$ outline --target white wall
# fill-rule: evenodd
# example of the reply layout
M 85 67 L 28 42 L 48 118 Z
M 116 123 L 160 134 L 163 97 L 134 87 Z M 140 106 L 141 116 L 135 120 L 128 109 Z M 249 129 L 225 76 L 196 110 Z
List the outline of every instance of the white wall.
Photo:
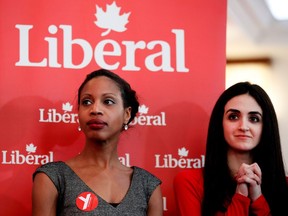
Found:
M 279 123 L 281 140 L 282 144 L 282 149 L 284 158 L 286 165 L 286 172 L 288 175 L 288 108 L 287 110 L 288 104 L 288 54 L 287 52 L 287 57 L 283 57 L 275 58 L 272 65 L 271 78 L 271 91 L 273 91 L 273 96 L 272 94 L 271 99 L 275 105 L 275 107 L 277 114 Z

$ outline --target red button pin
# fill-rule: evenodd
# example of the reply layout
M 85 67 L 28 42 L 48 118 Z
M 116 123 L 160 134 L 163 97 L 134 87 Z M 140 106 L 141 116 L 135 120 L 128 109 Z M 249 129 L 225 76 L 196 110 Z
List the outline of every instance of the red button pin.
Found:
M 95 209 L 98 205 L 98 200 L 97 196 L 93 193 L 89 192 L 84 192 L 79 195 L 78 196 L 76 200 L 76 204 L 79 209 L 83 211 L 91 211 Z

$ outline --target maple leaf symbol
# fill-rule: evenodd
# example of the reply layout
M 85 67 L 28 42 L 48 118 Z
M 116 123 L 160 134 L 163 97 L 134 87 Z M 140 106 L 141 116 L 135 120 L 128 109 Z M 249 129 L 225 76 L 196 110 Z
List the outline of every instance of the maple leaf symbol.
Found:
M 35 147 L 33 143 L 29 144 L 30 145 L 26 144 L 26 151 L 29 153 L 27 154 L 34 153 L 35 153 L 37 148 L 36 145 Z
M 104 36 L 110 33 L 111 29 L 118 32 L 122 32 L 128 29 L 124 26 L 128 23 L 128 18 L 131 12 L 120 15 L 120 11 L 121 7 L 117 7 L 115 1 L 110 5 L 106 4 L 106 12 L 104 12 L 102 8 L 96 5 L 96 12 L 95 14 L 97 21 L 93 22 L 99 27 L 107 30 L 100 35 Z
M 143 105 L 139 106 L 139 111 L 140 115 L 145 114 L 147 114 L 149 109 L 150 108 L 146 107 L 143 103 Z
M 185 147 L 180 148 L 182 149 L 178 149 L 178 155 L 182 158 L 183 157 L 187 157 L 189 152 L 188 149 L 187 151 Z
M 69 111 L 67 112 L 71 112 L 73 107 L 69 102 L 67 102 L 64 104 L 63 102 L 62 106 L 62 110 L 66 112 Z

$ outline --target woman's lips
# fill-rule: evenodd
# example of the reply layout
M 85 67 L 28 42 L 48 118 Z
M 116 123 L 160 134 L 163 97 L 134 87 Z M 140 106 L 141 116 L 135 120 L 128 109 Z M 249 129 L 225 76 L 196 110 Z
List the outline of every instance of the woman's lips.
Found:
M 104 128 L 107 124 L 106 122 L 99 120 L 93 120 L 95 119 L 88 121 L 87 124 L 90 129 L 100 129 Z
M 249 135 L 241 134 L 236 135 L 234 136 L 240 139 L 249 139 L 253 138 Z

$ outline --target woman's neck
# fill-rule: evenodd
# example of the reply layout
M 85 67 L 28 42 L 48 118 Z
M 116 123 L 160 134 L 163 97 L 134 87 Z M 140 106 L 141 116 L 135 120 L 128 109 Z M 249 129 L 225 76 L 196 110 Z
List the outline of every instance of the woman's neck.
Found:
M 232 150 L 228 150 L 227 155 L 227 160 L 228 166 L 231 171 L 232 176 L 237 173 L 241 165 L 242 164 L 244 163 L 249 164 L 253 163 L 253 159 L 250 152 L 236 152 Z

